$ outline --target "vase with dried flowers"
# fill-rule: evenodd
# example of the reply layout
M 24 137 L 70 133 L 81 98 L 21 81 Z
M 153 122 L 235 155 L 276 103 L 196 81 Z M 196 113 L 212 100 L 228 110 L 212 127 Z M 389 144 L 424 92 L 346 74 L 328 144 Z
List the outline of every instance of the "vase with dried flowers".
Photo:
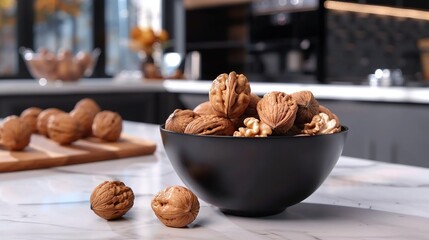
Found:
M 131 29 L 130 34 L 130 48 L 135 51 L 139 53 L 142 57 L 141 70 L 144 78 L 149 79 L 163 79 L 160 67 L 159 67 L 154 59 L 154 53 L 162 49 L 169 39 L 169 35 L 167 31 L 163 30 L 156 32 L 150 27 L 140 27 L 136 26 Z

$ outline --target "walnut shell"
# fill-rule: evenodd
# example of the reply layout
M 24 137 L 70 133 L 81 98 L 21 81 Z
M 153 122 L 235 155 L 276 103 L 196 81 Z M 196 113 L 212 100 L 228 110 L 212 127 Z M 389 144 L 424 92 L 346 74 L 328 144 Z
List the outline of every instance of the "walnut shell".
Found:
M 203 115 L 189 123 L 185 129 L 184 133 L 188 134 L 209 135 L 233 135 L 234 131 L 235 131 L 235 127 L 232 121 L 228 119 L 216 116 L 217 115 Z
M 198 199 L 194 193 L 186 188 L 181 186 L 171 186 L 173 187 L 168 187 L 162 191 L 161 191 L 152 199 L 151 206 L 155 214 L 160 221 L 164 224 L 169 227 L 174 227 L 179 228 L 184 227 L 193 222 L 196 218 L 199 212 L 200 206 Z
M 83 108 L 89 111 L 93 112 L 94 115 L 101 111 L 101 109 L 100 107 L 93 99 L 89 98 L 84 98 L 82 99 L 76 103 L 74 108 Z
M 236 74 L 234 71 L 229 74 L 220 74 L 213 82 L 209 94 L 209 99 L 211 103 L 213 108 L 217 113 L 217 115 L 223 117 L 231 119 L 240 117 L 244 112 L 248 106 L 250 101 L 250 93 L 251 91 L 249 83 L 245 75 L 241 74 Z
M 187 125 L 195 119 L 199 117 L 201 117 L 200 116 L 191 110 L 187 109 L 186 110 L 176 109 L 168 118 L 165 123 L 165 129 L 176 132 L 183 133 Z
M 93 111 L 89 110 L 86 108 L 75 108 L 69 113 L 71 117 L 72 117 L 79 123 L 81 132 L 81 137 L 84 138 L 89 136 L 92 135 L 92 126 L 96 113 Z
M 245 110 L 243 115 L 247 116 L 245 117 L 250 117 L 259 118 L 258 115 L 257 109 L 257 105 L 261 98 L 257 95 L 252 93 L 250 95 L 250 101 L 248 106 Z
M 118 113 L 110 111 L 102 111 L 97 113 L 94 119 L 92 127 L 92 131 L 95 137 L 102 139 L 106 141 L 113 142 L 119 140 L 122 130 L 122 117 Z
M 68 145 L 75 141 L 79 139 L 81 135 L 81 130 L 78 121 L 66 113 L 59 113 L 51 116 L 49 118 L 47 126 L 48 137 L 54 141 L 62 145 Z
M 131 188 L 127 186 L 122 182 L 118 181 L 105 181 L 96 187 L 93 191 L 90 197 L 91 210 L 93 210 L 95 214 L 107 220 L 111 220 L 116 219 L 121 217 L 131 209 L 134 203 L 134 194 Z
M 279 134 L 284 134 L 293 126 L 298 108 L 296 101 L 289 95 L 283 92 L 274 91 L 266 94 L 264 96 L 257 104 L 257 109 L 260 120 L 268 125 L 272 128 L 274 133 Z
M 302 124 L 306 123 L 311 122 L 313 116 L 319 113 L 319 104 L 317 100 L 315 98 L 311 91 L 300 91 L 291 94 L 292 98 L 297 102 L 298 106 L 298 111 L 296 115 L 295 123 L 298 124 Z
M 14 115 L 4 118 L 0 127 L 0 138 L 1 142 L 6 149 L 13 151 L 18 151 L 23 149 L 30 144 L 31 137 L 31 133 L 32 133 L 30 125 L 25 121 Z
M 43 110 L 37 107 L 31 107 L 26 109 L 20 114 L 20 118 L 25 121 L 29 124 L 33 133 L 37 133 L 37 120 L 38 116 L 42 111 Z
M 193 110 L 196 114 L 203 115 L 215 115 L 217 114 L 215 110 L 213 109 L 211 104 L 210 101 L 206 101 L 196 106 Z
M 48 136 L 47 130 L 47 126 L 48 122 L 50 116 L 61 113 L 63 113 L 65 112 L 61 110 L 56 108 L 49 108 L 44 110 L 38 115 L 37 122 L 37 130 L 39 134 L 43 135 Z
M 240 128 L 241 127 L 245 127 L 244 121 L 248 116 L 244 114 L 238 118 L 230 119 L 233 123 L 235 127 L 236 130 Z

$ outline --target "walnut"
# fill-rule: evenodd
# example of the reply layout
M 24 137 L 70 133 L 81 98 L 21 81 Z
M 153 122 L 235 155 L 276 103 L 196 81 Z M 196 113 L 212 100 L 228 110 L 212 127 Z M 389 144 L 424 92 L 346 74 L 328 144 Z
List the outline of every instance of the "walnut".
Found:
M 39 134 L 43 135 L 48 136 L 47 129 L 48 120 L 50 116 L 60 113 L 65 113 L 61 110 L 56 108 L 49 108 L 44 110 L 38 115 L 37 122 L 37 130 Z
M 92 133 L 92 126 L 96 113 L 86 108 L 75 108 L 69 113 L 71 117 L 72 117 L 79 123 L 81 132 L 81 137 L 87 137 L 91 135 Z
M 340 128 L 341 124 L 339 118 L 333 113 L 329 109 L 322 105 L 319 105 L 319 113 L 324 113 L 328 115 L 330 119 L 335 119 L 336 121 L 336 128 Z
M 241 127 L 246 127 L 244 123 L 244 120 L 249 117 L 259 118 L 256 107 L 260 99 L 256 94 L 251 94 L 250 97 L 250 101 L 248 106 L 245 111 L 239 118 L 229 119 L 234 123 L 235 129 L 239 129 Z
M 250 101 L 248 106 L 245 111 L 243 115 L 247 115 L 245 116 L 250 117 L 258 118 L 257 105 L 261 98 L 257 95 L 252 93 L 250 95 Z
M 206 101 L 196 106 L 193 110 L 196 114 L 203 115 L 216 115 L 217 113 L 212 107 L 211 103 L 210 101 Z
M 48 137 L 54 141 L 62 145 L 68 145 L 77 140 L 81 137 L 81 130 L 78 121 L 66 113 L 60 113 L 50 116 L 49 118 L 47 126 Z
M 244 118 L 245 120 L 248 116 L 244 114 L 238 118 L 230 119 L 231 121 L 234 125 L 235 130 L 239 129 L 241 127 L 245 127 L 244 122 Z
M 188 134 L 211 135 L 231 135 L 235 132 L 235 127 L 232 121 L 228 119 L 216 116 L 217 115 L 203 115 L 190 122 L 187 126 L 183 132 Z
M 117 141 L 120 137 L 122 130 L 122 118 L 118 113 L 110 111 L 101 111 L 95 116 L 92 127 L 92 131 L 95 137 L 111 142 Z
M 239 130 L 234 132 L 233 136 L 242 137 L 266 137 L 272 134 L 272 128 L 258 119 L 251 117 L 244 119 L 244 125 L 247 127 L 243 127 L 239 128 Z
M 94 60 L 92 56 L 89 52 L 81 51 L 79 51 L 75 56 L 75 60 L 80 69 L 80 75 L 84 75 L 86 70 L 90 68 L 93 63 Z
M 43 110 L 37 107 L 31 107 L 26 109 L 20 114 L 20 118 L 25 121 L 29 124 L 33 133 L 36 133 L 37 131 L 37 118 L 38 116 L 42 111 Z
M 101 111 L 100 107 L 93 99 L 89 98 L 84 98 L 82 99 L 76 103 L 74 108 L 83 108 L 94 113 L 94 115 Z
M 268 125 L 273 129 L 273 133 L 280 134 L 280 135 L 284 134 L 293 126 L 298 108 L 296 101 L 289 95 L 285 93 L 281 92 L 274 91 L 266 94 L 264 96 L 257 104 L 257 109 L 260 120 Z
M 165 123 L 165 129 L 176 132 L 183 133 L 187 125 L 192 121 L 200 116 L 191 110 L 187 109 L 187 110 L 176 109 L 168 118 Z
M 304 124 L 299 124 L 301 125 L 294 124 L 286 133 L 285 135 L 290 136 L 294 136 L 301 135 L 304 133 L 302 133 L 304 126 Z
M 313 116 L 319 113 L 319 104 L 317 100 L 315 98 L 311 91 L 300 91 L 291 94 L 292 98 L 295 99 L 298 105 L 298 110 L 296 116 L 295 123 L 298 124 L 302 124 L 306 123 L 311 122 Z
M 309 123 L 304 124 L 304 128 L 302 132 L 302 133 L 310 135 L 314 135 L 327 134 L 335 133 L 340 131 L 340 127 L 336 127 L 337 123 L 338 122 L 334 119 L 330 118 L 326 113 L 318 113 L 320 114 L 314 116 L 311 122 Z
M 165 189 L 161 191 L 152 199 L 151 206 L 155 214 L 162 223 L 169 227 L 174 227 L 179 228 L 184 227 L 193 222 L 196 218 L 199 212 L 200 205 L 198 199 L 194 193 L 186 188 L 181 186 L 172 186 Z
M 134 203 L 134 194 L 131 188 L 127 186 L 122 182 L 118 181 L 105 181 L 96 187 L 93 191 L 90 197 L 91 210 L 93 210 L 95 214 L 107 220 L 111 220 L 116 219 L 121 217 L 131 209 Z
M 209 99 L 211 103 L 213 108 L 217 113 L 217 115 L 223 117 L 231 119 L 240 117 L 244 112 L 248 106 L 250 101 L 250 86 L 248 81 L 245 75 L 241 74 L 236 74 L 235 72 L 231 72 L 229 75 L 225 73 L 219 75 L 213 82 L 209 94 Z
M 0 128 L 0 139 L 3 146 L 7 149 L 13 151 L 17 151 L 22 150 L 29 145 L 31 138 L 31 133 L 32 133 L 30 125 L 25 121 L 14 115 L 7 117 L 2 121 Z

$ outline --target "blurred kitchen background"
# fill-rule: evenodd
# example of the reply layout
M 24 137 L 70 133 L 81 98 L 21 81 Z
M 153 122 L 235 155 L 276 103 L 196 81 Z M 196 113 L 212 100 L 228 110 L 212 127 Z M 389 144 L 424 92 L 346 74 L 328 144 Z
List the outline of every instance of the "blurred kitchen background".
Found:
M 258 0 L 210 1 L 184 0 L 101 0 L 93 1 L 71 0 L 0 0 L 0 79 L 22 79 L 31 78 L 18 52 L 20 46 L 36 49 L 44 47 L 54 51 L 65 48 L 73 51 L 90 50 L 96 47 L 102 50 L 93 77 L 112 77 L 124 70 L 139 70 L 139 56 L 128 47 L 130 32 L 134 26 L 149 26 L 156 30 L 165 29 L 169 32 L 171 40 L 163 49 L 163 54 L 171 52 L 179 56 L 183 66 L 187 55 L 188 68 L 192 68 L 193 75 L 188 77 L 209 80 L 214 79 L 219 73 L 233 70 L 246 73 L 251 81 L 270 82 L 330 83 L 351 84 L 368 84 L 368 76 L 378 69 L 398 69 L 407 85 L 425 85 L 429 74 L 425 74 L 424 56 L 427 52 L 424 39 L 429 37 L 429 1 L 415 0 L 362 0 L 356 1 L 288 0 Z
M 104 108 L 119 112 L 125 120 L 162 124 L 175 108 L 192 108 L 207 99 L 206 88 L 196 82 L 186 81 L 165 81 L 171 87 L 166 89 L 163 80 L 141 79 L 142 63 L 146 58 L 130 44 L 133 36 L 141 37 L 136 27 L 168 32 L 168 40 L 154 50 L 153 59 L 168 77 L 176 68 L 185 74 L 185 79 L 197 80 L 206 85 L 221 73 L 235 71 L 245 74 L 260 90 L 273 91 L 277 87 L 312 88 L 321 104 L 333 110 L 350 130 L 343 155 L 381 161 L 429 167 L 427 143 L 429 114 L 429 14 L 429 0 L 356 0 L 352 1 L 310 0 L 74 0 L 0 0 L 0 118 L 21 112 L 28 107 L 37 106 L 42 108 L 55 107 L 68 111 L 83 97 L 92 97 Z M 66 48 L 75 54 L 79 51 L 90 51 L 98 47 L 101 52 L 91 78 L 74 83 L 45 88 L 37 85 L 19 53 L 21 47 L 37 50 L 43 48 L 56 52 Z

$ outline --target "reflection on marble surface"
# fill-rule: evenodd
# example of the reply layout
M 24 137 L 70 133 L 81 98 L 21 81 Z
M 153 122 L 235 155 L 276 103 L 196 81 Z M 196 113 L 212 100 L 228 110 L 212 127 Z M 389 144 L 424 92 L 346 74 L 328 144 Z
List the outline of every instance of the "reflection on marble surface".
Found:
M 125 130 L 128 134 L 154 140 L 159 144 L 155 155 L 47 169 L 0 174 L 0 239 L 429 239 L 429 169 L 388 164 L 350 158 L 342 157 L 328 179 L 315 193 L 303 202 L 289 208 L 281 214 L 262 218 L 246 218 L 225 215 L 216 208 L 203 202 L 200 212 L 195 222 L 187 228 L 179 229 L 165 227 L 157 219 L 150 207 L 150 202 L 155 193 L 167 186 L 182 183 L 171 167 L 162 148 L 157 125 L 126 123 Z M 89 208 L 89 196 L 95 186 L 103 181 L 114 179 L 121 180 L 131 187 L 137 196 L 134 207 L 119 221 L 106 221 L 96 216 Z

